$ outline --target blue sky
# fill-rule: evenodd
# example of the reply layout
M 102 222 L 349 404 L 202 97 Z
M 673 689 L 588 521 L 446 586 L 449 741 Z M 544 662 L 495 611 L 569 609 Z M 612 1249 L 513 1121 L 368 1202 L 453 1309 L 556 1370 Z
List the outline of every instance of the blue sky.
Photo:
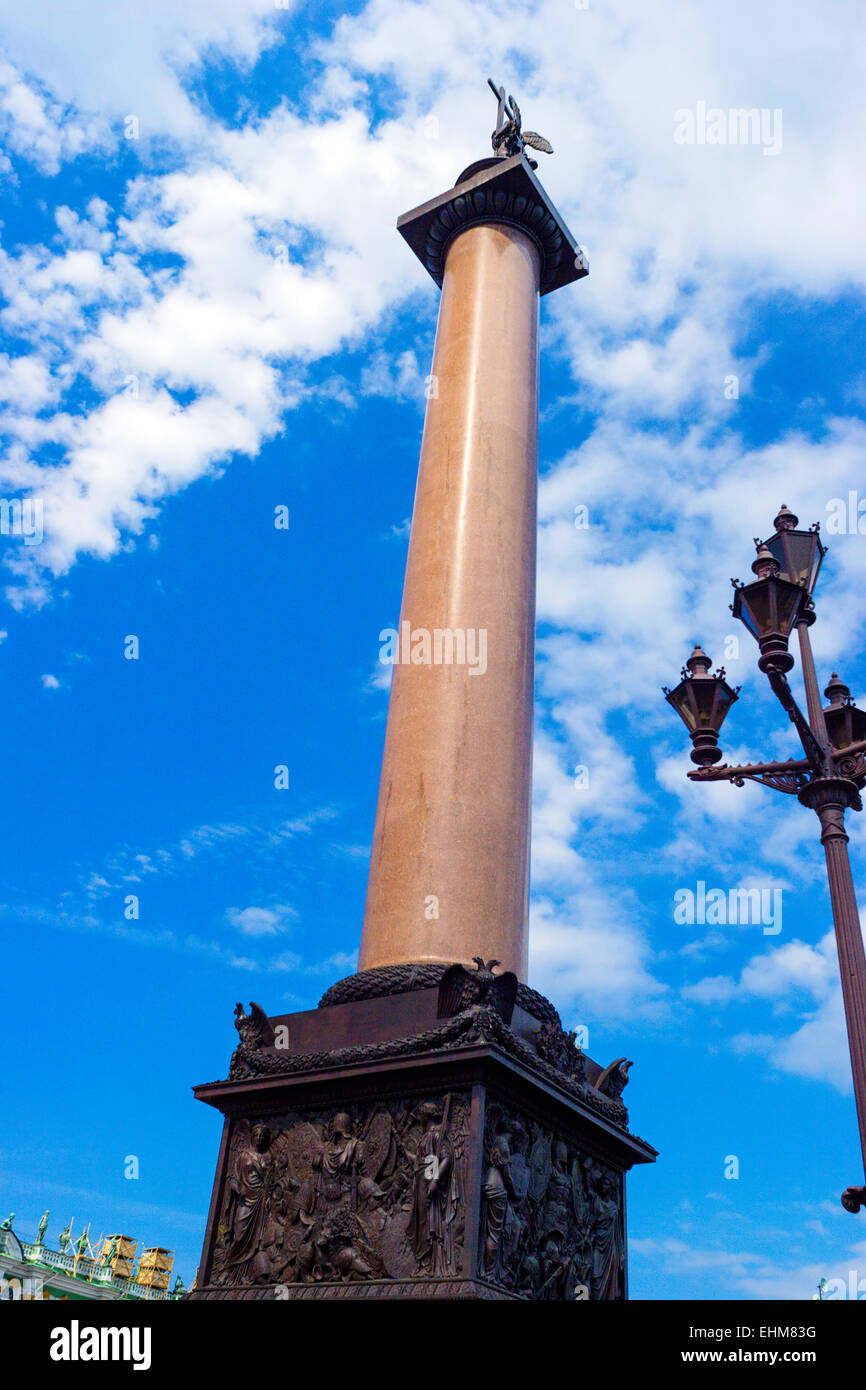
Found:
M 729 613 L 730 575 L 742 577 L 782 501 L 826 531 L 834 498 L 866 497 L 862 131 L 857 5 L 753 4 L 481 3 L 276 6 L 241 0 L 199 6 L 42 3 L 38 31 L 19 6 L 0 0 L 0 401 L 4 411 L 0 495 L 44 501 L 42 544 L 3 536 L 0 669 L 13 745 L 1 849 L 7 1042 L 0 1198 L 26 1237 L 47 1205 L 53 1234 L 71 1217 L 171 1247 L 187 1281 L 197 1265 L 220 1131 L 219 1116 L 192 1100 L 190 1086 L 226 1074 L 235 1001 L 255 999 L 272 1013 L 313 1006 L 326 986 L 355 967 L 387 702 L 378 634 L 397 620 L 438 294 L 393 228 L 397 215 L 442 190 L 485 148 L 495 112 L 486 77 L 506 82 L 557 152 L 539 172 L 590 259 L 590 278 L 545 299 L 542 311 L 538 669 L 530 982 L 553 998 L 568 1026 L 586 1025 L 593 1057 L 636 1059 L 627 1096 L 634 1127 L 661 1155 L 629 1180 L 633 1297 L 809 1298 L 819 1277 L 866 1277 L 866 1235 L 837 1199 L 861 1171 L 817 821 L 791 799 L 757 789 L 689 785 L 686 741 L 661 696 L 697 638 L 743 689 L 721 741 L 730 760 L 796 755 L 792 734 Z M 839 665 L 856 695 L 866 689 L 861 602 L 866 542 L 856 520 L 829 543 L 813 636 L 821 676 Z M 676 925 L 673 894 L 697 885 L 782 889 L 782 930 Z M 781 146 L 677 144 L 675 116 L 698 105 L 781 111 Z M 864 830 L 851 823 L 855 880 L 864 897 Z M 274 790 L 275 764 L 290 767 L 290 789 Z M 140 660 L 123 659 L 126 635 L 140 638 Z M 139 920 L 123 918 L 128 893 L 140 897 Z M 289 531 L 273 529 L 278 505 L 290 509 Z M 126 1155 L 139 1156 L 140 1178 L 124 1178 Z

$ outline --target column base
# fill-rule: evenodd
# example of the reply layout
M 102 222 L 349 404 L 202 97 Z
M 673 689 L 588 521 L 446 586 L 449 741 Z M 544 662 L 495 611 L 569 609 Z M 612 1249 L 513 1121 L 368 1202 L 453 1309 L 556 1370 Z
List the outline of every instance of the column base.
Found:
M 233 1055 L 229 1079 L 197 1087 L 194 1094 L 227 1117 L 199 1274 L 192 1300 L 619 1300 L 627 1296 L 624 1174 L 636 1163 L 655 1161 L 655 1149 L 629 1132 L 621 1095 L 628 1071 L 615 1063 L 604 1070 L 577 1048 L 548 1001 L 521 986 L 511 1007 L 491 990 L 469 1004 L 455 995 L 453 979 L 429 982 L 441 966 L 398 967 L 404 985 L 415 970 L 414 985 L 386 994 L 369 992 L 385 982 L 380 971 L 366 971 L 332 988 L 317 1010 L 269 1019 L 254 1009 L 238 1021 L 242 1042 Z

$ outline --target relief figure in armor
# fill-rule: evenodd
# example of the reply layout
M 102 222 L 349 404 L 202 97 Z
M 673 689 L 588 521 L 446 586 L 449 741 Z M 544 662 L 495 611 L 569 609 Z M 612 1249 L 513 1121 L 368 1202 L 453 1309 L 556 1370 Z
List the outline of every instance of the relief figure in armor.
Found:
M 540 1270 L 542 1282 L 535 1297 L 540 1300 L 563 1300 L 573 1296 L 573 1281 L 572 1277 L 573 1262 L 564 1255 L 561 1248 L 562 1240 L 557 1232 L 548 1235 L 543 1244 L 540 1257 Z
M 562 1240 L 568 1234 L 574 1197 L 572 1177 L 568 1170 L 568 1146 L 562 1141 L 557 1139 L 552 1148 L 552 1167 L 548 1181 L 542 1233 L 546 1235 L 558 1235 Z
M 362 1140 L 354 1136 L 353 1126 L 349 1115 L 342 1112 L 334 1117 L 330 1127 L 330 1135 L 314 1159 L 312 1164 L 319 1174 L 318 1194 L 324 1198 L 328 1205 L 340 1204 L 347 1201 L 353 1210 L 357 1209 L 358 1187 L 358 1175 L 364 1161 L 364 1146 Z
M 487 1163 L 483 1186 L 480 1263 L 482 1276 L 534 1300 L 567 1301 L 577 1297 L 611 1301 L 624 1296 L 624 1247 L 619 1175 L 546 1127 L 530 1122 L 528 1137 L 522 1120 L 494 1104 L 487 1119 Z
M 293 1132 L 296 1137 L 293 1154 L 307 1170 L 299 1184 L 296 1201 L 299 1235 L 290 1241 L 295 1252 L 294 1279 L 302 1282 L 336 1277 L 345 1282 L 371 1277 L 380 1268 L 370 1244 L 370 1234 L 357 1213 L 374 1208 L 384 1195 L 372 1175 L 379 1170 L 383 1157 L 382 1132 L 384 1126 L 384 1150 L 390 1145 L 391 1129 L 389 1116 L 379 1111 L 366 1128 L 374 1137 L 370 1144 L 355 1133 L 355 1125 L 348 1113 L 340 1111 L 325 1127 L 321 1140 L 314 1126 L 301 1121 Z

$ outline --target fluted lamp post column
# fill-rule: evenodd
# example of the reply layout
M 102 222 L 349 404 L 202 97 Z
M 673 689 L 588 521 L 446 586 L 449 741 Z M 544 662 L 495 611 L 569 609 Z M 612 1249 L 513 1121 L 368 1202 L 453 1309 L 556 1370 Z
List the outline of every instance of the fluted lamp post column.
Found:
M 417 962 L 470 963 L 477 954 L 526 979 L 534 669 L 539 297 L 587 274 L 586 261 L 543 189 L 523 148 L 530 133 L 508 134 L 508 119 L 501 102 L 493 155 L 463 171 L 455 188 L 399 219 L 398 228 L 442 290 L 395 658 L 359 964 L 360 970 Z

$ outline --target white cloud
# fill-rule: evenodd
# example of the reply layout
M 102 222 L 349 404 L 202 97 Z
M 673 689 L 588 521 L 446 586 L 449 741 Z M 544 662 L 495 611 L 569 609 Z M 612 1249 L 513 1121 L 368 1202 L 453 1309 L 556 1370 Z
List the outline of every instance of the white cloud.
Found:
M 243 909 L 229 908 L 226 912 L 226 917 L 230 924 L 248 936 L 258 936 L 271 935 L 283 932 L 287 929 L 290 919 L 295 917 L 296 913 L 289 907 L 283 905 L 273 908 L 266 908 L 251 906 Z
M 691 1003 L 711 1007 L 756 1001 L 770 1002 L 780 1020 L 796 1014 L 797 1023 L 791 1031 L 774 1033 L 741 1031 L 733 1035 L 730 1045 L 736 1053 L 762 1056 L 774 1070 L 830 1084 L 843 1093 L 851 1090 L 851 1070 L 834 934 L 831 930 L 814 947 L 797 939 L 753 957 L 743 968 L 738 982 L 727 976 L 707 977 L 682 989 L 682 998 Z
M 159 177 L 145 171 L 131 188 L 124 218 L 103 220 L 99 240 L 86 219 L 61 224 L 70 246 L 87 226 L 90 252 L 32 250 L 6 260 L 7 326 L 38 334 L 28 365 L 7 364 L 23 381 L 5 486 L 40 487 L 49 531 L 38 555 L 15 555 L 17 603 L 41 602 L 80 552 L 109 557 L 154 516 L 164 499 L 237 453 L 255 453 L 305 391 L 307 365 L 362 333 L 414 287 L 432 288 L 392 230 L 395 214 L 452 180 L 456 169 L 476 155 L 492 109 L 478 67 L 513 72 L 508 14 L 520 16 L 524 105 L 558 148 L 544 172 L 556 200 L 594 251 L 591 278 L 551 300 L 551 335 L 560 337 L 582 391 L 605 405 L 606 418 L 558 481 L 607 510 L 606 530 L 569 556 L 566 528 L 546 518 L 540 589 L 541 616 L 567 625 L 567 590 L 592 585 L 591 625 L 636 637 L 666 623 L 672 653 L 699 614 L 687 610 L 682 565 L 670 566 L 669 536 L 645 531 L 627 555 L 622 544 L 636 514 L 699 526 L 744 476 L 765 480 L 752 494 L 761 528 L 777 505 L 781 476 L 826 494 L 834 441 L 798 448 L 814 457 L 808 470 L 777 445 L 741 458 L 735 440 L 708 442 L 707 428 L 737 421 L 721 383 L 733 365 L 746 390 L 754 363 L 732 359 L 746 296 L 777 285 L 810 295 L 866 280 L 866 256 L 851 203 L 859 188 L 850 133 L 862 116 L 846 85 L 848 4 L 813 28 L 809 65 L 803 62 L 803 31 L 772 24 L 743 54 L 735 6 L 721 18 L 678 3 L 664 27 L 636 0 L 589 12 L 539 0 L 529 25 L 524 5 L 371 3 L 313 46 L 322 67 L 298 112 L 284 107 L 229 131 L 198 109 L 181 80 L 214 53 L 242 67 L 276 39 L 282 20 L 252 0 L 223 0 L 193 14 L 168 5 L 93 4 L 83 20 L 58 2 L 37 34 L 11 3 L 0 5 L 10 57 L 79 115 L 140 111 L 143 126 L 197 151 L 184 171 Z M 673 141 L 673 110 L 697 99 L 784 107 L 786 139 L 782 156 L 767 160 L 754 148 L 686 148 Z M 426 366 L 406 351 L 393 362 L 368 363 L 361 388 L 413 394 Z M 629 428 L 646 415 L 669 421 L 699 401 L 702 423 L 677 442 Z M 64 413 L 60 402 L 77 369 L 104 398 L 87 413 Z M 384 77 L 392 84 L 394 115 L 369 128 L 372 86 Z M 650 674 L 649 653 L 637 651 L 618 683 L 624 696 Z M 38 471 L 32 454 L 42 443 L 61 446 L 66 462 Z M 175 253 L 177 270 L 148 271 L 140 258 L 152 251 Z M 839 97 L 831 110 L 820 97 L 828 79 Z M 37 415 L 39 401 L 56 409 L 49 420 Z M 137 399 L 123 386 L 136 377 Z
M 740 1033 L 731 1038 L 734 1051 L 762 1055 L 770 1066 L 777 1071 L 829 1084 L 843 1094 L 851 1092 L 851 1066 L 846 1033 L 841 988 L 837 986 L 791 1035 L 786 1036 Z
M 286 972 L 293 973 L 301 969 L 303 962 L 299 955 L 290 951 L 283 951 L 277 956 L 270 959 L 262 968 L 275 972 Z
M 648 966 L 651 956 L 643 933 L 629 922 L 615 894 L 608 896 L 588 888 L 560 906 L 543 897 L 536 897 L 530 913 L 530 983 L 556 1002 L 573 1028 L 578 1022 L 605 1020 L 619 1023 L 637 1017 L 659 1021 L 669 1016 L 665 986 L 653 978 Z
M 0 127 L 7 150 L 30 161 L 43 173 L 52 174 L 57 172 L 63 163 L 104 140 L 107 133 L 104 121 L 96 117 L 76 117 L 38 87 L 37 82 L 25 80 L 9 63 L 0 63 Z M 11 173 L 13 165 L 7 159 L 6 172 Z
M 772 999 L 787 998 L 794 992 L 805 992 L 819 999 L 825 998 L 834 986 L 838 975 L 834 938 L 830 932 L 815 949 L 800 941 L 792 941 L 765 955 L 755 957 L 747 964 L 742 973 L 740 987 L 745 994 L 759 998 Z
M 733 980 L 725 976 L 706 977 L 693 985 L 684 987 L 681 992 L 684 999 L 703 1004 L 723 1004 L 728 1002 L 736 996 L 736 986 Z
M 308 973 L 314 975 L 332 975 L 337 979 L 355 972 L 358 965 L 358 951 L 351 953 L 339 951 L 320 961 L 307 964 L 305 968 Z
M 400 353 L 393 359 L 383 350 L 379 349 L 363 368 L 361 374 L 361 391 L 367 395 L 413 400 L 423 405 L 425 398 L 425 379 L 414 350 L 408 349 Z
M 118 142 L 122 137 L 122 122 L 128 114 L 138 115 L 142 141 L 161 136 L 188 143 L 206 138 L 209 122 L 186 89 L 186 82 L 209 57 L 247 67 L 280 35 L 280 10 L 259 0 L 208 0 L 207 5 L 179 6 L 171 0 L 150 0 L 146 8 L 131 0 L 88 0 L 87 6 L 71 6 L 63 0 L 42 0 L 38 25 L 12 0 L 0 0 L 0 20 L 6 51 L 21 74 L 8 99 L 13 124 L 14 150 L 50 167 L 58 158 L 71 159 L 81 148 Z M 39 87 L 50 89 L 49 99 Z
M 41 677 L 41 683 L 45 689 L 58 689 L 60 684 L 59 680 L 52 674 L 43 674 Z
M 793 1259 L 775 1260 L 755 1251 L 697 1246 L 675 1236 L 656 1238 L 631 1237 L 629 1243 L 631 1253 L 662 1267 L 669 1273 L 691 1275 L 712 1274 L 722 1287 L 741 1297 L 760 1301 L 810 1299 L 815 1295 L 820 1278 L 841 1280 L 845 1290 L 838 1284 L 831 1286 L 835 1297 L 852 1297 L 849 1270 L 855 1269 L 853 1297 L 863 1297 L 858 1285 L 866 1252 L 866 1245 L 838 1235 L 832 1244 L 826 1239 L 821 1242 L 821 1258 L 809 1263 L 797 1264 Z
M 23 413 L 38 413 L 57 398 L 59 387 L 52 379 L 48 364 L 33 354 L 11 358 L 5 354 L 0 354 L 0 401 L 13 411 L 16 407 Z
M 364 686 L 365 691 L 369 692 L 390 691 L 393 675 L 393 664 L 377 661 Z
M 423 164 L 409 128 L 370 147 L 365 119 L 355 111 L 307 131 L 284 109 L 259 126 L 220 136 L 220 165 L 138 182 L 129 217 L 106 227 L 103 206 L 63 224 L 68 246 L 58 255 L 39 248 L 3 258 L 0 272 L 9 302 L 2 321 L 39 344 L 43 398 L 69 388 L 79 374 L 88 377 L 104 399 L 86 414 L 15 414 L 6 425 L 15 440 L 0 480 L 4 486 L 35 491 L 44 501 L 45 541 L 36 551 L 16 554 L 10 563 L 19 579 L 10 596 L 19 605 L 46 600 L 50 575 L 61 574 L 84 552 L 107 558 L 156 515 L 160 501 L 238 453 L 252 454 L 278 429 L 283 413 L 304 396 L 305 363 L 329 353 L 370 325 L 396 293 L 409 291 L 411 259 L 392 256 L 392 222 L 400 175 L 413 168 L 417 180 Z M 170 252 L 183 262 L 178 273 L 143 273 L 135 258 L 150 251 Z M 62 445 L 65 461 L 39 468 L 33 453 L 42 444 Z M 306 266 L 290 248 L 300 229 L 319 243 Z M 364 211 L 350 228 L 337 214 L 348 201 Z M 193 393 L 180 405 L 177 392 Z

